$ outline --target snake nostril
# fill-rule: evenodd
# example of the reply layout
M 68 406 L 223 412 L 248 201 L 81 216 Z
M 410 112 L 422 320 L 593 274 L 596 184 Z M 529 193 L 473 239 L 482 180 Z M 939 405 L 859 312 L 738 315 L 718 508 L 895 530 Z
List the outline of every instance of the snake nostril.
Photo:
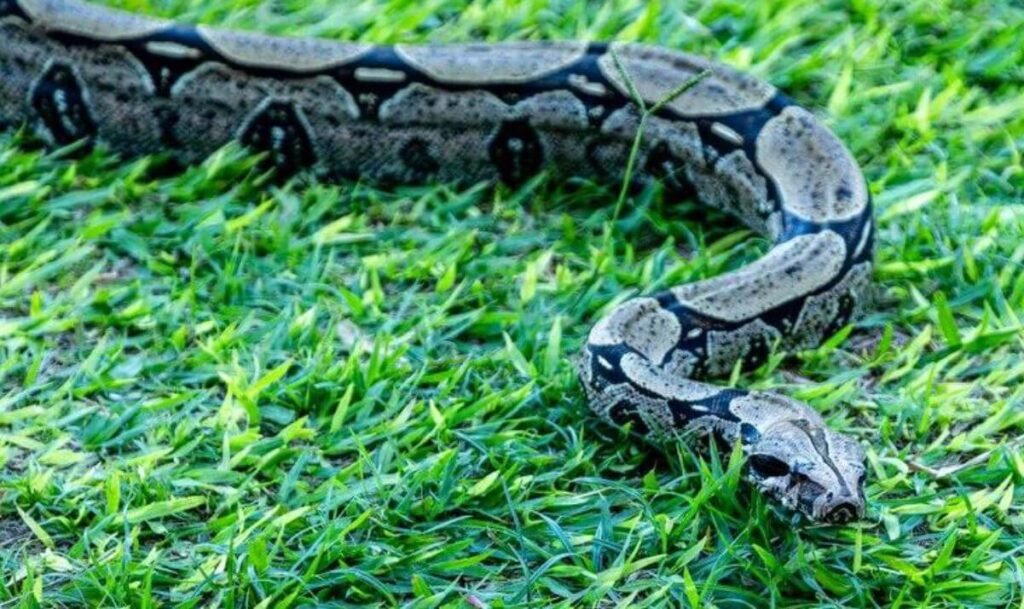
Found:
M 831 523 L 840 524 L 848 522 L 854 519 L 857 515 L 858 511 L 855 505 L 851 503 L 840 503 L 831 509 L 825 516 L 825 520 Z

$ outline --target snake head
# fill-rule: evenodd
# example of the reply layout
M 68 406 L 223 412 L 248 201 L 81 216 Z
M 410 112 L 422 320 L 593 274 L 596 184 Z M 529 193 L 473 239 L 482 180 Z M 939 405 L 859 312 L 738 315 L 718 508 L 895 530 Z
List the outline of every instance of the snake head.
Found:
M 863 517 L 866 503 L 863 488 L 865 478 L 864 451 L 854 440 L 829 430 L 817 416 L 810 418 L 788 418 L 774 422 L 759 432 L 750 429 L 750 441 L 746 445 L 748 457 L 748 475 L 759 489 L 789 507 L 798 510 L 814 520 L 839 524 Z

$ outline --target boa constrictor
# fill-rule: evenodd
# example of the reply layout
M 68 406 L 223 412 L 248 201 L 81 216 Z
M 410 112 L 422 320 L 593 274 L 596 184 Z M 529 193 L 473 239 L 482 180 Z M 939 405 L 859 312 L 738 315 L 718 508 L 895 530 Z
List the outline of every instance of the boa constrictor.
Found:
M 742 269 L 619 304 L 591 330 L 579 375 L 594 412 L 643 434 L 664 434 L 686 429 L 708 430 L 742 446 L 748 457 L 748 475 L 761 490 L 818 521 L 841 522 L 864 515 L 864 452 L 852 439 L 831 431 L 811 407 L 777 394 L 720 387 L 693 380 L 763 363 L 771 348 L 799 349 L 816 345 L 850 321 L 870 277 L 874 228 L 869 197 L 860 169 L 839 140 L 809 114 L 767 84 L 702 58 L 647 46 L 574 42 L 397 46 L 281 38 L 198 27 L 140 17 L 71 0 L 0 0 L 0 121 L 11 126 L 31 124 L 53 145 L 95 141 L 125 156 L 171 152 L 186 162 L 199 161 L 233 139 L 267 155 L 281 172 L 310 171 L 328 178 L 361 178 L 390 182 L 501 180 L 515 185 L 545 169 L 556 176 L 575 176 L 621 182 L 641 117 L 635 98 L 655 104 L 696 73 L 709 69 L 712 75 L 665 104 L 644 122 L 634 182 L 661 181 L 672 196 L 690 196 L 731 214 L 776 243 L 766 255 Z

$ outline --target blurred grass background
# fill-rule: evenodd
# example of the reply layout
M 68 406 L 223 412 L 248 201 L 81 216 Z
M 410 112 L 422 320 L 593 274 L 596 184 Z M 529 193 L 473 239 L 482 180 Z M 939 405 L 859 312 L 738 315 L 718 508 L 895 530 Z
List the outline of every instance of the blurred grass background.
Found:
M 869 519 L 846 527 L 809 525 L 742 485 L 738 460 L 686 444 L 668 444 L 658 453 L 590 417 L 569 361 L 599 313 L 621 299 L 740 266 L 767 246 L 723 217 L 643 191 L 616 222 L 610 217 L 617 186 L 537 181 L 520 190 L 434 186 L 382 191 L 358 184 L 270 186 L 238 150 L 227 150 L 182 174 L 163 176 L 151 159 L 124 162 L 98 152 L 74 162 L 48 154 L 23 133 L 0 135 L 0 607 L 353 607 L 1022 607 L 1024 371 L 1024 175 L 1020 154 L 1024 139 L 1024 8 L 1016 1 L 619 1 L 291 0 L 122 0 L 114 4 L 137 12 L 269 32 L 386 42 L 572 38 L 637 40 L 708 54 L 768 79 L 823 116 L 862 162 L 875 196 L 879 229 L 875 312 L 816 351 L 779 355 L 739 385 L 775 389 L 807 401 L 869 448 Z

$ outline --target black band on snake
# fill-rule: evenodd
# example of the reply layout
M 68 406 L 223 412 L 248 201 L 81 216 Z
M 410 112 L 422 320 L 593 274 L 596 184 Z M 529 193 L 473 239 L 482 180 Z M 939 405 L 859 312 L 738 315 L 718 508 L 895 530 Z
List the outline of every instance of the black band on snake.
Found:
M 633 181 L 662 181 L 669 195 L 690 196 L 730 214 L 776 243 L 765 256 L 737 271 L 624 302 L 592 328 L 579 375 L 595 413 L 642 434 L 667 434 L 689 429 L 711 430 L 730 443 L 739 442 L 748 456 L 748 475 L 761 490 L 814 519 L 840 523 L 863 515 L 864 452 L 856 442 L 830 430 L 811 407 L 777 394 L 720 387 L 695 380 L 729 373 L 739 360 L 746 368 L 762 362 L 773 347 L 792 350 L 816 346 L 851 320 L 871 275 L 873 228 L 869 195 L 857 164 L 834 134 L 769 85 L 699 57 L 647 46 L 569 42 L 390 47 L 244 34 L 144 18 L 68 0 L 0 0 L 0 124 L 31 125 L 54 146 L 86 140 L 126 156 L 171 152 L 186 162 L 199 161 L 234 139 L 267 155 L 281 172 L 308 171 L 327 180 L 357 178 L 392 183 L 503 181 L 515 185 L 545 170 L 557 178 L 573 176 L 621 183 L 641 118 L 632 93 L 654 105 L 701 70 L 712 74 L 662 107 L 644 123 Z

